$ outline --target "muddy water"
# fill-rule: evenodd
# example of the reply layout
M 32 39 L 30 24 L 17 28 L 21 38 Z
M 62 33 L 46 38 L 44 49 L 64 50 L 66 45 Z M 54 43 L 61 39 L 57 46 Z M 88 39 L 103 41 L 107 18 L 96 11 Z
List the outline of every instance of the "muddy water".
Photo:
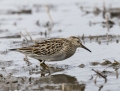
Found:
M 30 77 L 31 78 L 23 77 L 1 77 L 1 87 L 2 87 L 1 91 L 9 91 L 13 90 L 12 91 L 16 90 L 20 91 L 18 90 L 22 90 L 29 91 L 27 90 L 34 91 L 51 91 L 49 90 L 58 91 L 64 90 L 67 91 L 69 90 L 70 91 L 76 90 L 77 91 L 84 91 L 85 87 L 85 84 L 80 84 L 78 83 L 76 78 L 74 77 L 68 76 L 70 75 L 60 74 L 56 74 L 58 75 L 53 75 L 49 77 L 38 78 L 34 78 Z

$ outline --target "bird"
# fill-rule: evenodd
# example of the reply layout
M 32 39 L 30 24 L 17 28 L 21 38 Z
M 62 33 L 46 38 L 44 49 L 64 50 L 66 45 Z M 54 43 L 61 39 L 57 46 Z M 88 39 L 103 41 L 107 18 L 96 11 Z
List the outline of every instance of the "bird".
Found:
M 38 60 L 42 63 L 43 63 L 44 67 L 45 65 L 47 69 L 48 68 L 44 62 L 47 61 L 61 61 L 66 59 L 69 58 L 75 54 L 77 48 L 83 48 L 90 52 L 92 51 L 90 50 L 82 44 L 81 39 L 80 41 L 80 37 L 72 36 L 71 36 L 67 38 L 53 38 L 44 40 L 41 42 L 37 42 L 32 45 L 25 47 L 18 48 L 14 49 L 10 49 L 8 50 L 16 51 L 20 52 L 28 56 Z

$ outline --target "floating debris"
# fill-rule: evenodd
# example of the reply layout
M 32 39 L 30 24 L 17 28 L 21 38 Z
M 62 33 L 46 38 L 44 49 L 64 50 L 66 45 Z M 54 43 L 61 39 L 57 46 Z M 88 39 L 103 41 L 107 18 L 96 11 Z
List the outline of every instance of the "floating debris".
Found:
M 107 11 L 109 12 L 111 18 L 120 18 L 120 8 L 111 8 Z
M 89 63 L 93 66 L 95 66 L 100 64 L 100 62 L 91 62 Z
M 86 66 L 83 64 L 81 64 L 77 67 L 84 68 Z
M 92 70 L 100 76 L 105 80 L 105 84 L 107 81 L 107 80 L 106 76 L 102 75 L 101 72 L 97 71 L 93 69 Z M 96 80 L 95 83 L 96 85 Z
M 32 10 L 30 9 L 27 10 L 23 9 L 24 10 L 14 11 L 9 11 L 6 13 L 11 14 L 32 14 Z
M 21 38 L 21 35 L 20 34 L 16 34 L 14 35 L 6 36 L 0 37 L 0 39 L 1 39 L 8 38 L 6 39 L 15 38 Z
M 102 65 L 106 65 L 111 64 L 113 63 L 108 60 L 105 60 L 105 61 L 100 64 Z

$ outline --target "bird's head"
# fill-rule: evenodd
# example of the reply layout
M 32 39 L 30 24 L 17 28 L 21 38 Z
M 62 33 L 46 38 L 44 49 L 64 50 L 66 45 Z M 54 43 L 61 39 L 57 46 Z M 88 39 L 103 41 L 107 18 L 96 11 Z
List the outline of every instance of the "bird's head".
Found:
M 69 36 L 69 39 L 76 48 L 80 47 L 86 49 L 87 51 L 91 52 L 88 48 L 83 45 L 80 39 L 80 37 L 71 36 L 70 38 Z

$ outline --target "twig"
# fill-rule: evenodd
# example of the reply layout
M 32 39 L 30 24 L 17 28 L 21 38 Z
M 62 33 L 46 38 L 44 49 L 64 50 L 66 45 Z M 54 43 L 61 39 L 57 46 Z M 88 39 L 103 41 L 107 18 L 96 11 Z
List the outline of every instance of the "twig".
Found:
M 90 76 L 92 77 L 88 80 L 92 80 L 93 78 L 93 76 Z
M 119 76 L 118 71 L 119 68 L 117 68 L 115 69 L 116 73 L 116 78 L 120 77 Z
M 21 36 L 23 36 L 26 41 L 28 42 L 28 39 L 25 37 L 26 36 L 21 33 L 23 32 L 20 32 Z
M 54 23 L 52 18 L 50 14 L 50 10 L 47 4 L 46 6 L 46 10 L 51 22 L 52 22 L 52 25 Z
M 33 41 L 33 40 L 28 31 L 26 30 L 25 30 L 31 41 Z
M 100 86 L 98 91 L 102 91 L 101 90 L 103 87 L 103 85 Z
M 65 84 L 63 82 L 62 87 L 62 91 L 65 91 Z
M 93 71 L 103 78 L 104 78 L 106 84 L 107 80 L 106 77 L 102 75 L 102 74 L 97 71 L 93 69 L 92 68 Z
M 103 2 L 103 18 L 105 18 L 106 10 L 105 2 Z
M 109 18 L 107 14 L 106 19 L 106 23 L 107 29 L 109 32 Z
M 30 76 L 29 81 L 31 85 L 31 80 L 32 78 Z
M 109 40 L 108 33 L 106 33 L 107 37 L 107 46 L 109 44 Z
M 94 81 L 95 85 L 97 81 L 97 77 L 98 77 L 97 75 Z
M 0 37 L 0 39 L 9 38 L 9 39 L 12 38 L 21 38 L 21 35 L 19 34 L 15 34 L 17 35 L 6 36 Z

